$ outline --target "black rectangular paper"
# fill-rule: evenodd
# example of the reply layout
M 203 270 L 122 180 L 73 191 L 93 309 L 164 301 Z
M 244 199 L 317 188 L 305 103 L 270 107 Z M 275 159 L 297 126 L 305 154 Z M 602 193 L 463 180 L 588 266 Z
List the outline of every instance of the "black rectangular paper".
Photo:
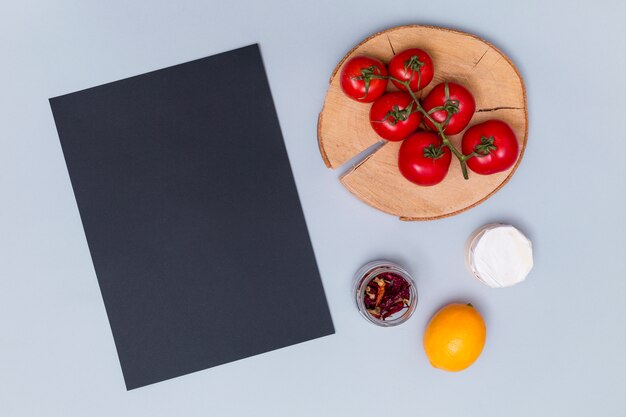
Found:
M 51 99 L 51 106 L 118 353 L 127 390 L 334 333 L 333 327 L 258 46 L 250 46 Z

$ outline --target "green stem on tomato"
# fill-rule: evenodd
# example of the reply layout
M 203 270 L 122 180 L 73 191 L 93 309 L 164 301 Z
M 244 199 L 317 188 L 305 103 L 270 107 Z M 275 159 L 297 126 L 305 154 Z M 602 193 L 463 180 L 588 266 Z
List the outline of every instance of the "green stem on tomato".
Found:
M 465 155 L 452 144 L 445 134 L 443 126 L 449 122 L 451 116 L 449 113 L 444 123 L 438 123 L 432 118 L 430 113 L 426 111 L 421 105 L 417 97 L 410 87 L 410 81 L 403 81 L 391 76 L 384 76 L 373 74 L 371 78 L 385 79 L 394 81 L 406 87 L 408 92 L 415 104 L 416 110 L 420 113 L 437 128 L 438 133 L 442 140 L 443 146 L 447 146 L 459 161 L 461 166 L 463 177 L 467 180 L 469 179 L 466 161 L 472 157 L 479 156 L 476 152 L 472 152 L 471 154 Z
M 410 88 L 409 83 L 398 80 L 392 77 L 388 77 L 404 85 L 415 103 L 417 110 L 421 112 L 425 118 L 426 118 L 436 127 L 441 138 L 444 146 L 448 147 L 459 161 L 461 165 L 462 173 L 465 180 L 469 179 L 467 168 L 466 160 L 475 155 L 464 156 L 449 140 L 445 134 L 442 125 L 434 120 L 428 112 L 424 110 L 415 94 Z
M 449 140 L 445 135 L 442 130 L 439 130 L 439 133 L 442 139 L 443 144 L 448 147 L 455 156 L 456 156 L 460 163 L 464 179 L 469 179 L 466 162 L 469 157 L 474 155 L 463 155 Z

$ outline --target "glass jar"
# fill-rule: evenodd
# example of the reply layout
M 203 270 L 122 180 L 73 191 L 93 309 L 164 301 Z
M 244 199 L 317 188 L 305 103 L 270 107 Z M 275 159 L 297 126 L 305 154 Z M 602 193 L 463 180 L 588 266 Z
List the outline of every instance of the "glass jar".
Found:
M 404 268 L 393 262 L 385 260 L 378 260 L 367 263 L 356 272 L 354 285 L 355 299 L 357 307 L 362 316 L 368 321 L 378 326 L 387 327 L 395 326 L 403 323 L 411 317 L 416 307 L 418 299 L 417 291 L 415 283 L 411 276 Z M 383 319 L 376 316 L 369 312 L 365 302 L 365 297 L 373 296 L 366 294 L 367 286 L 379 276 L 388 273 L 389 273 L 404 280 L 408 285 L 409 298 L 407 303 L 408 305 L 398 312 Z

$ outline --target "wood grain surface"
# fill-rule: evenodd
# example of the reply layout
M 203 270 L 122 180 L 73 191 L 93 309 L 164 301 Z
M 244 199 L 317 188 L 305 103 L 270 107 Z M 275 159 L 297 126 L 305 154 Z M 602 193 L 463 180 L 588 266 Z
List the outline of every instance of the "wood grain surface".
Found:
M 373 207 L 406 220 L 432 220 L 457 214 L 482 202 L 503 186 L 511 177 L 522 159 L 527 140 L 528 123 L 525 90 L 522 78 L 511 61 L 494 46 L 473 35 L 439 27 L 411 25 L 393 28 L 373 35 L 355 47 L 340 61 L 332 75 L 323 108 L 318 121 L 318 141 L 322 158 L 328 167 L 334 169 L 377 144 L 385 143 L 348 170 L 341 178 L 341 182 L 356 196 Z M 413 47 L 424 49 L 432 56 L 435 69 L 434 79 L 421 93 L 425 95 L 437 84 L 444 81 L 453 81 L 465 86 L 474 94 L 477 110 L 469 126 L 491 119 L 499 119 L 508 123 L 513 129 L 520 144 L 520 155 L 515 165 L 507 171 L 485 177 L 470 171 L 470 180 L 463 179 L 458 161 L 454 157 L 447 177 L 442 183 L 431 187 L 422 187 L 406 181 L 397 168 L 397 154 L 401 143 L 383 142 L 369 125 L 369 104 L 359 103 L 345 96 L 339 85 L 339 72 L 346 60 L 356 55 L 369 55 L 388 62 L 394 54 Z M 449 137 L 459 147 L 462 134 Z M 396 89 L 390 84 L 389 91 Z

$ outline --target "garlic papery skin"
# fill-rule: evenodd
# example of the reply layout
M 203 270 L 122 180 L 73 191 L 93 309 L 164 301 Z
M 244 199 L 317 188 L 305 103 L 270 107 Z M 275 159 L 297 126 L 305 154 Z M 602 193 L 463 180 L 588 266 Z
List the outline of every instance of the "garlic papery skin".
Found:
M 494 223 L 482 227 L 472 234 L 467 244 L 465 261 L 468 269 L 478 280 L 492 288 L 500 288 L 509 287 L 524 281 L 533 267 L 533 253 L 531 241 L 521 232 L 513 226 L 504 224 Z

